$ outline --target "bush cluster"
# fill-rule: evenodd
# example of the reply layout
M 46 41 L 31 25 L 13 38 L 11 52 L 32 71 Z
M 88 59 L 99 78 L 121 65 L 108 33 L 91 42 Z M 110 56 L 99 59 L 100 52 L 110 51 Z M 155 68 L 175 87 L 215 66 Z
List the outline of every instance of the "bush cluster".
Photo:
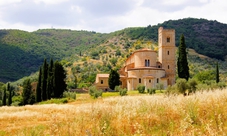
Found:
M 171 86 L 168 86 L 168 87 L 165 92 L 167 94 L 165 95 L 176 94 L 181 94 L 179 93 L 186 95 L 190 93 L 195 93 L 197 91 L 211 90 L 220 89 L 224 89 L 226 86 L 227 85 L 223 82 L 215 83 L 217 82 L 210 80 L 212 81 L 200 82 L 200 84 L 197 80 L 193 79 L 189 79 L 187 82 L 185 79 L 181 79 L 181 78 L 177 80 L 175 85 Z
M 120 92 L 121 88 L 120 86 L 115 86 L 114 90 L 116 91 L 114 92 Z
M 123 96 L 127 95 L 127 89 L 126 88 L 122 89 L 122 87 L 119 92 L 120 95 Z
M 148 94 L 155 94 L 156 93 L 156 89 L 154 88 L 148 88 L 147 91 Z
M 141 93 L 145 93 L 145 86 L 143 85 L 139 85 L 137 88 L 138 92 Z
M 89 86 L 89 93 L 91 97 L 92 95 L 94 99 L 95 99 L 102 96 L 103 91 L 102 90 L 98 90 L 95 86 L 91 86 L 90 88 Z
M 70 92 L 66 91 L 63 93 L 63 97 L 66 98 L 75 99 L 76 101 L 76 92 Z
M 115 92 L 119 92 L 120 96 L 124 96 L 127 95 L 127 89 L 125 87 L 124 89 L 119 86 L 115 86 L 115 90 L 114 88 Z

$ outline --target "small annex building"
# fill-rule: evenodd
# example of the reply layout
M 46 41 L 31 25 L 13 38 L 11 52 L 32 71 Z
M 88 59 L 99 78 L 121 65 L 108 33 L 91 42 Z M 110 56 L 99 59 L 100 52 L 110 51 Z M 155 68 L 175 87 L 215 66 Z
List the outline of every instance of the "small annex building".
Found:
M 110 74 L 98 74 L 97 73 L 96 78 L 95 84 L 96 88 L 101 89 L 105 91 L 108 91 L 109 89 L 108 81 L 109 75 Z
M 165 89 L 168 85 L 172 85 L 175 84 L 176 70 L 175 49 L 176 51 L 175 44 L 175 30 L 173 29 L 164 29 L 161 26 L 158 30 L 158 52 L 150 49 L 144 49 L 138 50 L 134 52 L 129 56 L 125 62 L 123 67 L 118 71 L 120 75 L 121 85 L 122 88 L 127 88 L 127 90 L 134 90 L 140 85 L 144 85 L 146 89 L 151 88 L 156 88 L 157 84 L 162 84 Z M 97 88 L 104 90 L 109 90 L 108 84 L 108 80 L 109 74 L 97 74 L 95 84 Z

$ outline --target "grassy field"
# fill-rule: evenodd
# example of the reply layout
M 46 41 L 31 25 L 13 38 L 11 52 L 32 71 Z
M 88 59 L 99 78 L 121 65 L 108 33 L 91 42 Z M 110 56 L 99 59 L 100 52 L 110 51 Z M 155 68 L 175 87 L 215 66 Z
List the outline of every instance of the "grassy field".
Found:
M 108 136 L 143 135 L 145 136 L 150 135 L 213 135 L 226 135 L 227 131 L 227 89 L 205 92 L 201 92 L 185 97 L 181 95 L 168 97 L 162 94 L 150 95 L 145 94 L 141 95 L 130 95 L 122 97 L 118 96 L 95 99 L 89 99 L 88 95 L 79 94 L 76 101 L 65 104 L 56 104 L 30 105 L 19 107 L 9 107 L 5 106 L 0 108 L 0 136 L 10 135 L 25 136 L 57 135 L 64 136 L 72 136 L 76 135 L 81 136 L 89 135 L 96 136 L 104 135 Z

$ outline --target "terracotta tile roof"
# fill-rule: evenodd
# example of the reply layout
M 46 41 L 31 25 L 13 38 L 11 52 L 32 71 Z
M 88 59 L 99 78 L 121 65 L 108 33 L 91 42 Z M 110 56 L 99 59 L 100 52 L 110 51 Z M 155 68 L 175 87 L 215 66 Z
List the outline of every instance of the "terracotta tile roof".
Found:
M 109 75 L 110 74 L 97 74 L 97 77 L 107 77 L 108 79 Z

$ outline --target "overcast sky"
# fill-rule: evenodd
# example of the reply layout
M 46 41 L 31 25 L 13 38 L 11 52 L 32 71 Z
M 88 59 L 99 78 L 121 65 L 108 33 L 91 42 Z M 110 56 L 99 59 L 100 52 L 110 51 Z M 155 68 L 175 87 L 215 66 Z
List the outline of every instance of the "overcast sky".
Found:
M 150 25 L 155 25 L 171 19 L 173 20 L 191 17 L 196 18 L 204 18 L 210 20 L 215 20 L 227 24 L 227 0 L 0 0 L 0 29 L 17 29 L 29 31 L 35 31 L 39 29 L 50 28 L 56 28 L 78 30 L 85 30 L 106 33 L 112 32 L 123 29 L 127 27 L 144 27 Z

